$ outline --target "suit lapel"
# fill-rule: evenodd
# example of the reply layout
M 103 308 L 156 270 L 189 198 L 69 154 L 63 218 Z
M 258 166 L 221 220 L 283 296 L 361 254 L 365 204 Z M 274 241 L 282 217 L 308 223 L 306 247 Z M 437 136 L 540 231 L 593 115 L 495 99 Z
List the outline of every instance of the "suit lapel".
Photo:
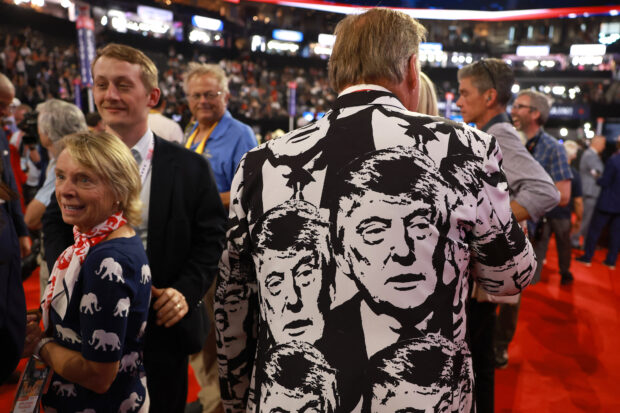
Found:
M 174 158 L 166 148 L 167 142 L 155 135 L 155 143 L 152 163 L 150 196 L 149 202 L 147 246 L 147 253 L 150 263 L 164 255 L 164 234 L 166 223 L 170 215 L 172 188 L 175 176 L 177 165 Z

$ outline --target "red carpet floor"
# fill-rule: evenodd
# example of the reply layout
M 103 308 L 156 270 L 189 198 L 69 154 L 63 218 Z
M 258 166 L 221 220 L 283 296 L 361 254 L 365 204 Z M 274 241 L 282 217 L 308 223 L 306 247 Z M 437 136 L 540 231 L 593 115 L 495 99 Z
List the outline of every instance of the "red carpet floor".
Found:
M 620 412 L 620 268 L 611 270 L 601 264 L 604 258 L 604 251 L 598 251 L 590 268 L 574 261 L 571 270 L 576 278 L 572 286 L 560 286 L 555 245 L 552 239 L 542 277 L 542 281 L 526 290 L 523 294 L 519 321 L 515 338 L 509 349 L 510 362 L 506 369 L 496 371 L 496 412 L 548 412 L 557 413 L 584 412 Z M 34 273 L 24 284 L 29 308 L 37 307 L 39 294 L 38 274 Z M 0 413 L 9 411 L 17 385 L 0 385 Z M 194 401 L 199 389 L 190 367 L 190 388 L 187 401 Z

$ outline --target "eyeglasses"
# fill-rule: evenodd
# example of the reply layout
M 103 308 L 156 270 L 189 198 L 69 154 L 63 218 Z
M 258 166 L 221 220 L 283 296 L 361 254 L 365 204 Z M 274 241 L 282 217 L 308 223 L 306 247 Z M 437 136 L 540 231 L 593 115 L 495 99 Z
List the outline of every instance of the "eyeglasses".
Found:
M 512 107 L 513 109 L 518 110 L 522 109 L 523 108 L 527 108 L 531 110 L 535 110 L 536 109 L 532 106 L 528 105 L 517 104 L 513 104 Z
M 215 99 L 223 94 L 223 92 L 221 91 L 214 92 L 212 91 L 208 91 L 210 92 L 198 93 L 194 93 L 188 96 L 193 100 L 200 100 L 201 97 L 204 97 L 205 99 L 210 101 Z
M 484 59 L 483 59 L 479 61 L 482 66 L 488 74 L 492 83 L 493 88 L 497 90 L 495 79 L 492 72 L 491 71 Z

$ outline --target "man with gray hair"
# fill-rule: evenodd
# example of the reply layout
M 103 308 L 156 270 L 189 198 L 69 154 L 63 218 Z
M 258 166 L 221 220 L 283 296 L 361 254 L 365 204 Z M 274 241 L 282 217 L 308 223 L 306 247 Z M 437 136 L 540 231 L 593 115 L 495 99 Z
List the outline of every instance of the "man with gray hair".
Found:
M 43 215 L 50 202 L 55 190 L 55 173 L 56 159 L 61 150 L 58 142 L 65 136 L 77 132 L 88 130 L 84 114 L 76 105 L 57 99 L 52 99 L 37 105 L 36 109 L 38 113 L 37 122 L 41 145 L 48 151 L 50 158 L 46 173 L 45 181 L 26 208 L 25 219 L 26 224 L 33 234 L 40 235 Z M 45 290 L 49 274 L 49 269 L 45 261 L 41 261 L 40 276 L 41 295 Z M 68 232 L 72 226 L 65 224 Z
M 271 325 L 287 323 L 287 334 L 296 343 L 313 343 L 336 373 L 336 412 L 360 411 L 365 399 L 381 397 L 379 387 L 362 394 L 364 382 L 377 382 L 379 372 L 366 369 L 373 356 L 392 346 L 423 336 L 438 347 L 448 346 L 460 363 L 451 363 L 445 373 L 452 378 L 445 388 L 447 411 L 468 413 L 473 401 L 471 385 L 462 386 L 461 376 L 467 384 L 473 382 L 465 306 L 469 295 L 468 279 L 475 278 L 484 290 L 497 295 L 516 295 L 529 284 L 535 265 L 533 250 L 511 211 L 508 187 L 501 165 L 502 154 L 494 137 L 466 125 L 417 113 L 420 85 L 418 47 L 425 37 L 426 29 L 406 13 L 375 7 L 362 14 L 346 16 L 335 29 L 336 40 L 328 66 L 331 85 L 339 95 L 330 112 L 318 120 L 248 152 L 241 161 L 232 183 L 227 247 L 221 258 L 215 307 L 217 312 L 239 304 L 224 301 L 233 278 L 251 287 L 245 301 L 259 303 L 271 294 L 288 307 L 281 317 L 274 311 L 266 317 L 259 304 L 247 305 L 249 315 L 230 312 L 225 334 L 257 350 L 245 352 L 245 362 L 254 366 L 255 376 L 244 380 L 248 397 L 222 396 L 227 412 L 254 411 L 248 407 L 249 395 L 261 391 L 260 411 L 280 411 L 289 404 L 287 389 L 267 386 L 279 373 L 266 368 L 264 362 L 276 345 L 266 333 Z M 318 220 L 330 225 L 328 250 L 333 252 L 334 269 L 313 270 L 298 248 L 294 268 L 298 280 L 285 276 L 291 263 L 275 253 L 258 262 L 257 227 L 269 213 L 294 199 L 312 205 Z M 426 359 L 428 368 L 416 369 L 412 377 L 397 377 L 390 387 L 390 406 L 380 411 L 434 411 L 437 399 L 412 396 L 411 390 L 433 382 L 442 360 Z M 330 307 L 319 306 L 320 318 L 303 314 L 298 290 L 324 284 L 329 281 Z M 220 378 L 224 386 L 240 381 L 235 369 L 240 351 L 224 347 L 218 349 Z M 301 381 L 306 361 L 291 358 L 286 364 L 287 381 Z M 285 216 L 276 237 L 290 237 L 290 228 L 300 221 L 297 213 Z M 325 319 L 322 331 L 308 328 Z M 263 397 L 262 389 L 270 390 L 270 398 Z M 289 324 L 286 319 L 290 312 L 296 315 Z M 331 392 L 322 388 L 323 399 Z M 295 253 L 287 249 L 286 258 Z
M 191 112 L 195 121 L 186 138 L 185 147 L 205 157 L 211 165 L 222 202 L 226 209 L 229 205 L 231 184 L 233 176 L 241 158 L 247 151 L 257 146 L 257 141 L 251 127 L 233 118 L 227 108 L 229 96 L 228 79 L 223 69 L 219 65 L 190 62 L 184 76 L 183 85 Z M 187 409 L 193 409 L 207 413 L 216 410 L 220 404 L 217 368 L 215 333 L 212 329 L 201 353 L 190 356 L 190 362 L 200 385 L 199 400 L 189 405 Z M 209 315 L 213 321 L 214 284 L 205 297 Z M 200 410 L 196 408 L 199 402 L 203 406 Z
M 227 108 L 230 93 L 228 87 L 228 79 L 223 69 L 219 65 L 190 62 L 184 76 L 183 86 L 185 91 L 191 112 L 195 121 L 186 138 L 186 148 L 203 155 L 211 164 L 222 200 L 223 205 L 227 208 L 229 204 L 230 194 L 229 194 L 233 176 L 241 158 L 247 151 L 257 146 L 257 141 L 251 127 L 233 118 Z
M 533 156 L 551 177 L 560 193 L 559 207 L 566 206 L 570 201 L 572 173 L 568 163 L 565 149 L 556 139 L 544 131 L 542 127 L 547 121 L 550 113 L 551 103 L 547 96 L 534 90 L 524 90 L 519 93 L 513 104 L 511 113 L 514 126 L 526 136 L 526 147 Z M 539 282 L 546 251 L 546 245 L 536 239 L 537 233 L 547 225 L 547 219 L 543 218 L 536 226 L 530 220 L 530 238 L 533 242 L 538 262 L 538 267 L 532 283 Z M 570 274 L 563 274 L 567 278 Z
M 529 219 L 537 221 L 559 202 L 559 194 L 550 177 L 523 145 L 506 111 L 506 107 L 512 96 L 511 89 L 514 83 L 514 74 L 512 68 L 500 59 L 491 58 L 481 60 L 465 66 L 458 71 L 459 90 L 460 95 L 456 103 L 466 123 L 475 123 L 477 128 L 494 136 L 497 140 L 504 156 L 502 164 L 511 193 L 511 209 L 518 221 Z M 470 303 L 468 318 L 472 341 L 471 349 L 476 383 L 475 391 L 478 413 L 492 412 L 494 404 L 494 372 L 496 363 L 493 358 L 494 350 L 494 335 L 497 305 L 497 299 L 486 294 L 484 290 L 475 285 Z M 499 357 L 498 367 L 504 367 L 507 362 L 507 344 L 498 343 L 501 349 L 495 358 Z M 502 341 L 501 337 L 495 340 Z

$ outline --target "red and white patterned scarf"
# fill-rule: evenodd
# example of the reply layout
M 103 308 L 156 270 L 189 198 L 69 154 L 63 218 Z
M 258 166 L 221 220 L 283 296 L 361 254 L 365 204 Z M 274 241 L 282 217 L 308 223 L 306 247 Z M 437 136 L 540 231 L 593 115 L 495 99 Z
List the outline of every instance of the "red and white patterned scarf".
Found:
M 56 261 L 49 278 L 48 284 L 43 295 L 43 299 L 41 303 L 42 315 L 45 330 L 47 330 L 49 323 L 50 304 L 63 319 L 76 282 L 83 263 L 90 248 L 105 239 L 109 234 L 128 222 L 121 211 L 111 216 L 105 221 L 92 228 L 88 233 L 81 233 L 75 225 L 73 229 L 75 242 L 64 251 Z

